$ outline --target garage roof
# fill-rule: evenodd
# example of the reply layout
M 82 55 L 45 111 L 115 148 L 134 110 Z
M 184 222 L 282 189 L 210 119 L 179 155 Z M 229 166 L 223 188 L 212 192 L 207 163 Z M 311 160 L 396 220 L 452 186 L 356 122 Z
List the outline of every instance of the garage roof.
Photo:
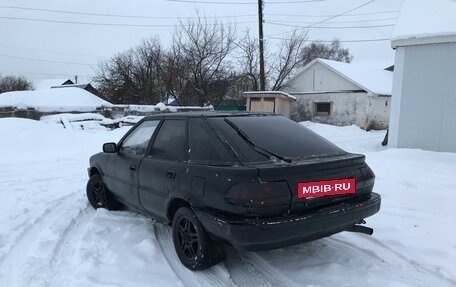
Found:
M 456 42 L 456 1 L 450 0 L 405 0 L 391 37 L 391 44 L 393 48 L 400 46 L 418 45 L 423 44 L 451 42 Z

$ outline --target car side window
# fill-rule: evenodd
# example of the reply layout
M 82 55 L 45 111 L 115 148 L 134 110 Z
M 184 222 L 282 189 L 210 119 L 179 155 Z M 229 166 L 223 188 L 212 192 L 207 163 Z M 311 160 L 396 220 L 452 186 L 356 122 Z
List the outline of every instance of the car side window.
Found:
M 122 143 L 120 148 L 120 152 L 124 154 L 130 155 L 141 156 L 145 156 L 147 152 L 147 148 L 150 140 L 156 128 L 160 122 L 160 120 L 152 120 L 148 121 L 145 121 L 133 130 Z
M 159 159 L 163 159 L 173 161 L 186 161 L 186 154 L 187 150 L 186 145 L 186 128 L 187 130 L 186 120 L 165 120 L 158 131 L 157 135 L 152 146 L 150 155 L 155 158 Z
M 189 124 L 189 160 L 193 162 L 207 162 L 222 163 L 233 162 L 232 158 L 229 153 L 223 145 L 218 138 L 210 129 L 205 122 L 201 119 L 190 119 Z

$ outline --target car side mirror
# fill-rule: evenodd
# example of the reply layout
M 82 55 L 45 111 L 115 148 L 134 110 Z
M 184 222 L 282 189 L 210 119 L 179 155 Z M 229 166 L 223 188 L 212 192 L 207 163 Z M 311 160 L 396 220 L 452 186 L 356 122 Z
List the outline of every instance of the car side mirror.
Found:
M 110 142 L 112 143 L 107 143 L 103 144 L 103 152 L 108 153 L 116 153 L 117 151 L 117 147 L 116 143 L 114 143 Z

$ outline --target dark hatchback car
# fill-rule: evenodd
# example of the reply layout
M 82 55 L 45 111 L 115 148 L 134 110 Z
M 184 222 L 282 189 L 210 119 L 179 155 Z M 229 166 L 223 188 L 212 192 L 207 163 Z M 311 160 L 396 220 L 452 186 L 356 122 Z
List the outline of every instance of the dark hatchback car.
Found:
M 274 249 L 321 238 L 343 231 L 355 231 L 371 234 L 372 229 L 360 225 L 367 217 L 379 212 L 381 199 L 379 195 L 372 192 L 375 176 L 366 163 L 363 155 L 348 153 L 301 125 L 279 115 L 244 113 L 211 113 L 176 113 L 146 117 L 138 123 L 117 143 L 104 143 L 103 152 L 90 157 L 89 180 L 87 186 L 88 200 L 95 209 L 101 207 L 114 210 L 125 206 L 147 214 L 164 223 L 171 223 L 174 245 L 179 258 L 186 267 L 193 270 L 205 269 L 223 260 L 225 256 L 224 244 L 230 244 L 237 248 L 250 251 Z

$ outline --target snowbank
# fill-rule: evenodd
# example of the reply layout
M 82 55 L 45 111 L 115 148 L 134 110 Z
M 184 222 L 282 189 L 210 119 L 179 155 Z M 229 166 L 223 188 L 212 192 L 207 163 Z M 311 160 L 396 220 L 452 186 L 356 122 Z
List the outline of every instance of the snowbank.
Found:
M 126 112 L 131 111 L 143 113 L 146 113 L 162 111 L 176 112 L 181 111 L 213 111 L 214 107 L 211 105 L 203 107 L 195 106 L 172 106 L 164 105 L 166 104 L 159 102 L 161 103 L 159 103 L 155 105 L 135 105 L 117 104 L 112 107 L 124 109 Z
M 85 112 L 94 111 L 102 107 L 111 107 L 112 104 L 80 88 L 60 88 L 58 89 L 50 89 L 30 91 L 21 91 L 9 92 L 0 94 L 0 107 L 12 107 L 22 109 L 32 108 L 42 112 Z
M 116 107 L 120 107 L 125 109 L 125 111 L 133 111 L 145 113 L 151 112 L 162 111 L 169 111 L 174 112 L 176 111 L 175 107 L 171 106 L 167 106 L 163 103 L 159 103 L 155 105 L 125 105 L 119 104 L 121 105 L 115 105 Z
M 135 124 L 141 120 L 144 116 L 129 116 L 112 119 L 107 118 L 102 115 L 94 113 L 77 113 L 79 114 L 61 113 L 63 114 L 58 114 L 46 116 L 41 116 L 40 121 L 47 123 L 61 124 L 65 128 L 86 130 L 105 129 L 109 130 L 113 128 L 121 127 L 125 125 L 130 126 Z
M 60 123 L 45 122 L 16 118 L 0 118 L 0 134 L 2 135 L 0 143 L 0 152 L 3 163 L 14 163 L 28 161 L 35 161 L 45 159 L 71 158 L 73 156 L 83 154 L 85 158 L 81 159 L 84 162 L 88 162 L 87 154 L 101 151 L 102 147 L 107 135 L 111 136 L 114 141 L 118 141 L 130 127 L 125 127 L 109 132 L 105 130 L 87 131 L 68 129 L 64 129 Z

